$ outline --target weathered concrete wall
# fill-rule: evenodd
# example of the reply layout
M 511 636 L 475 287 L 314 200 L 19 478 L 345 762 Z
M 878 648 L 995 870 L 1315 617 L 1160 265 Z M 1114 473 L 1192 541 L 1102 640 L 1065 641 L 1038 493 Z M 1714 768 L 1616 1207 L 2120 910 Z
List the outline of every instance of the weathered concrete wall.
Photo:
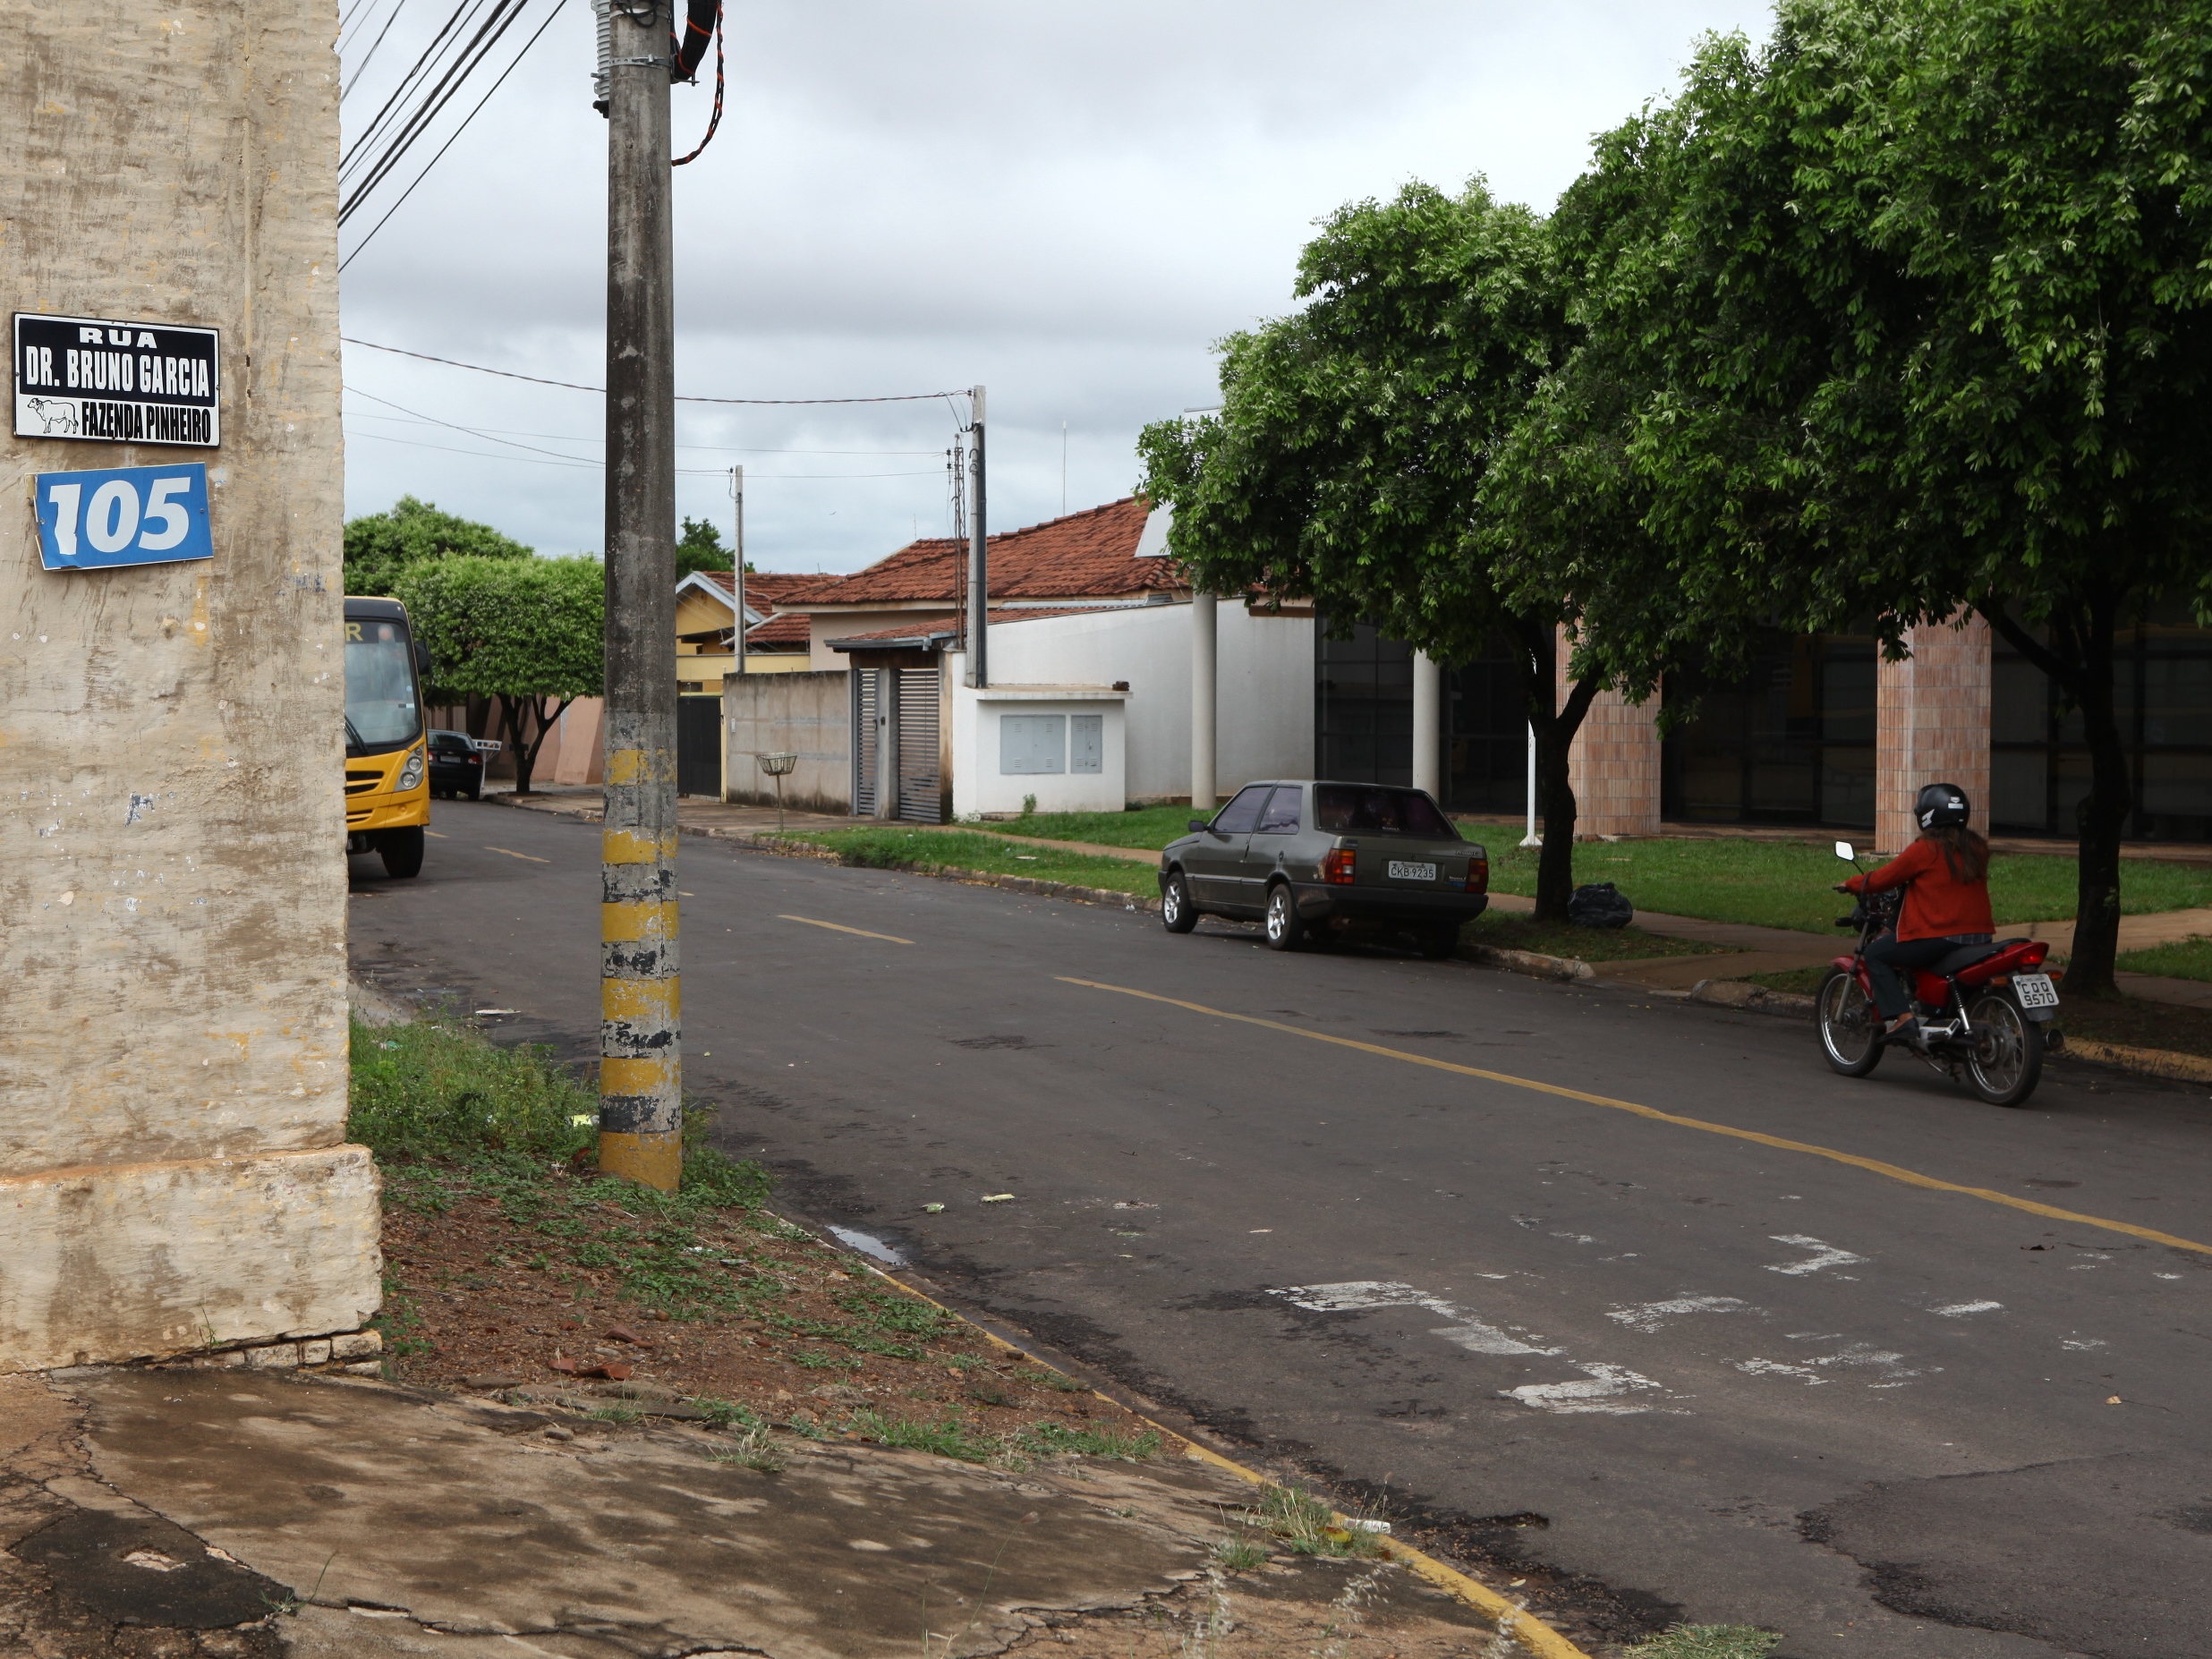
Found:
M 342 489 L 335 205 L 338 90 L 334 0 L 127 0 L 103 7 L 17 6 L 0 10 L 0 267 L 15 310 L 212 326 L 222 330 L 222 447 L 210 451 L 0 436 L 0 498 L 24 503 L 33 473 L 203 459 L 209 476 L 213 561 L 59 574 L 40 569 L 32 515 L 18 506 L 0 538 L 0 1371 L 68 1358 L 112 1358 L 360 1323 L 379 1298 L 373 1172 L 361 1149 L 343 1145 L 346 1094 L 340 607 Z
M 734 676 L 725 680 L 722 698 L 728 800 L 742 804 L 775 804 L 775 782 L 760 771 L 756 758 L 760 753 L 787 752 L 798 755 L 795 770 L 784 779 L 783 802 L 787 808 L 846 815 L 852 811 L 850 673 L 841 667 L 837 670 Z

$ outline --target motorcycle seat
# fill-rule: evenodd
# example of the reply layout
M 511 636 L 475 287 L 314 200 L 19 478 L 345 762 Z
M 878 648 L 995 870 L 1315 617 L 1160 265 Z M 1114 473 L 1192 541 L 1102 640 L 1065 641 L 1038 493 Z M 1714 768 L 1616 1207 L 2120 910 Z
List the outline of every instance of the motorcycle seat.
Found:
M 2007 940 L 1985 944 L 1969 945 L 1958 947 L 1925 971 L 1948 977 L 1994 956 L 2012 944 L 2026 941 Z

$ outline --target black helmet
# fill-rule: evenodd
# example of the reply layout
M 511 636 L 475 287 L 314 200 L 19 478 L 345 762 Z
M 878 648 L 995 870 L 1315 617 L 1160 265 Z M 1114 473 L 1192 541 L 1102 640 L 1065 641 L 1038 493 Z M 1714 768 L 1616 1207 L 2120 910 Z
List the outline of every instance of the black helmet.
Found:
M 1956 787 L 1947 783 L 1931 783 L 1920 788 L 1916 802 L 1916 816 L 1921 830 L 1967 826 L 1970 820 L 1970 804 L 1964 793 Z

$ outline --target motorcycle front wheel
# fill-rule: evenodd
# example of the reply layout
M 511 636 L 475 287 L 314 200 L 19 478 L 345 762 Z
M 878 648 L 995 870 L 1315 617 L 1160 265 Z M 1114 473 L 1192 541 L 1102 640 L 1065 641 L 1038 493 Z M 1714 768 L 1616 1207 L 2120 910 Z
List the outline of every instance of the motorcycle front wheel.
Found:
M 1821 985 L 1816 1000 L 1816 1019 L 1824 1056 L 1833 1071 L 1847 1076 L 1865 1076 L 1874 1070 L 1882 1058 L 1881 1022 L 1875 1008 L 1853 973 L 1840 968 L 1833 971 Z
M 2045 1047 L 2039 1025 L 2028 1019 L 2010 994 L 1994 991 L 1978 997 L 1967 1010 L 1973 1032 L 1966 1068 L 1975 1093 L 1987 1103 L 2006 1107 L 2023 1106 L 2038 1085 Z

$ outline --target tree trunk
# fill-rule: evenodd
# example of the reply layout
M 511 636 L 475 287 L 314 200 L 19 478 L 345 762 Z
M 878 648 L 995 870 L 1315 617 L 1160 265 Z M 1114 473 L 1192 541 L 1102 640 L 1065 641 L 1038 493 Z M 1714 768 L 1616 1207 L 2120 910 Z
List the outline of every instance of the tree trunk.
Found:
M 518 795 L 531 794 L 531 782 L 537 756 L 554 720 L 567 704 L 563 700 L 533 697 L 509 697 L 504 702 L 512 732 Z M 535 716 L 536 734 L 525 744 L 521 734 L 528 729 L 532 716 Z M 549 701 L 554 705 L 549 710 L 546 705 Z
M 1544 828 L 1537 877 L 1535 915 L 1537 920 L 1564 922 L 1575 883 L 1572 863 L 1577 805 L 1570 781 L 1569 757 L 1572 741 L 1603 682 L 1592 676 L 1576 683 L 1563 708 L 1558 706 L 1552 625 L 1537 618 L 1513 618 L 1512 631 L 1520 649 L 1516 653 L 1528 717 L 1536 737 L 1537 801 Z
M 2070 613 L 2054 619 L 2049 642 L 2038 640 L 1995 603 L 1979 608 L 2007 641 L 2057 683 L 2081 713 L 2091 761 L 2091 791 L 2078 809 L 2077 915 L 2065 984 L 2069 995 L 2109 996 L 2117 993 L 2114 976 L 2121 896 L 2120 847 L 2134 800 L 2126 749 L 2117 721 L 2113 634 L 2121 596 L 2106 584 L 2087 587 Z

